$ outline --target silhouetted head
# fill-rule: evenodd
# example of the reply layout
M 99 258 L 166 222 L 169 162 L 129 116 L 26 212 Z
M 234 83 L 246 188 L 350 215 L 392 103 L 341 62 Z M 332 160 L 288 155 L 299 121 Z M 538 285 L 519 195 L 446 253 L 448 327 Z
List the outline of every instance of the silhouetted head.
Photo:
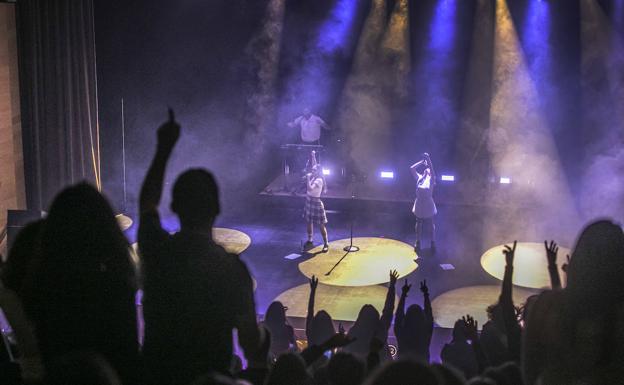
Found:
M 286 316 L 285 309 L 282 303 L 278 301 L 273 301 L 269 306 L 266 311 L 264 323 L 269 326 L 270 329 L 273 326 L 278 326 L 286 324 Z
M 319 345 L 326 341 L 336 333 L 334 328 L 333 321 L 330 315 L 326 311 L 322 310 L 317 312 L 311 321 L 309 341 L 308 340 L 309 345 Z
M 215 218 L 220 212 L 219 193 L 217 184 L 212 174 L 204 169 L 189 169 L 178 176 L 173 187 L 172 196 L 171 208 L 179 217 L 183 228 L 193 228 L 211 226 Z
M 574 249 L 567 271 L 567 285 L 566 290 L 570 295 L 570 300 L 586 313 L 601 312 L 609 309 L 614 303 L 620 303 L 624 301 L 624 285 L 622 285 L 622 277 L 624 277 L 624 234 L 621 227 L 608 220 L 601 220 L 588 225 L 581 234 Z
M 300 355 L 292 353 L 287 353 L 279 356 L 272 369 L 267 379 L 266 385 L 287 385 L 298 384 L 305 385 L 312 384 L 312 379 L 308 373 L 303 359 Z
M 354 342 L 345 347 L 344 350 L 357 354 L 364 357 L 368 352 L 370 342 L 378 330 L 380 318 L 379 312 L 372 305 L 368 304 L 362 307 L 353 325 L 348 332 L 348 336 L 356 338 Z
M 359 313 L 355 322 L 354 327 L 356 326 L 367 328 L 374 328 L 376 327 L 380 317 L 379 313 L 375 307 L 369 304 L 365 304 L 361 309 Z
M 303 109 L 303 116 L 307 119 L 311 116 L 311 112 L 310 108 L 307 108 L 307 107 Z
M 9 251 L 6 263 L 2 272 L 2 279 L 5 286 L 15 292 L 21 297 L 24 286 L 29 284 L 25 281 L 30 281 L 34 272 L 35 266 L 40 260 L 40 253 L 41 233 L 43 228 L 44 220 L 39 220 L 28 224 L 18 233 Z
M 433 370 L 426 365 L 415 361 L 407 360 L 400 360 L 396 361 L 388 361 L 374 372 L 365 383 L 365 385 L 403 385 L 407 384 L 430 385 L 439 385 L 440 383 Z
M 53 268 L 65 274 L 69 274 L 68 270 L 75 271 L 91 271 L 114 268 L 115 264 L 122 269 L 131 268 L 128 249 L 129 245 L 118 224 L 111 207 L 106 200 L 95 188 L 88 184 L 82 183 L 67 188 L 57 195 L 49 210 L 42 233 L 42 239 L 41 243 L 43 263 L 49 268 Z
M 522 322 L 526 322 L 528 320 L 530 312 L 533 306 L 538 299 L 539 298 L 539 294 L 535 294 L 528 297 L 527 298 L 524 304 L 521 308 L 521 320 Z
M 486 308 L 486 311 L 488 318 L 499 330 L 504 331 L 504 321 L 502 307 L 498 302 L 491 305 Z
M 464 322 L 460 319 L 455 322 L 452 333 L 452 337 L 454 342 L 465 342 L 467 338 L 466 335 L 466 328 Z
M 408 307 L 406 312 L 405 319 L 405 326 L 407 330 L 420 330 L 424 324 L 425 318 L 424 312 L 422 308 L 417 304 L 413 304 Z
M 361 309 L 353 325 L 349 331 L 349 335 L 356 338 L 365 337 L 369 339 L 373 336 L 376 329 L 378 325 L 380 317 L 379 313 L 375 307 L 369 304 L 365 304 Z M 367 340 L 363 342 L 368 343 Z M 358 340 L 354 343 L 357 344 Z M 348 345 L 353 346 L 354 344 Z
M 360 385 L 366 375 L 366 369 L 364 361 L 352 354 L 345 352 L 339 352 L 332 356 L 328 364 L 328 374 L 330 385 Z

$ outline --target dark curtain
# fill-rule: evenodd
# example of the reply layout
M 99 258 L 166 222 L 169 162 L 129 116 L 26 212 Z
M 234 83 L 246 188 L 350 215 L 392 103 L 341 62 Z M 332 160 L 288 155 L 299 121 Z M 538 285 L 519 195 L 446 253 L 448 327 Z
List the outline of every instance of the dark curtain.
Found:
M 18 0 L 16 7 L 22 122 L 27 203 L 29 209 L 45 209 L 58 191 L 67 185 L 85 180 L 98 185 L 99 178 L 99 155 L 97 119 L 96 79 L 93 13 L 93 0 Z

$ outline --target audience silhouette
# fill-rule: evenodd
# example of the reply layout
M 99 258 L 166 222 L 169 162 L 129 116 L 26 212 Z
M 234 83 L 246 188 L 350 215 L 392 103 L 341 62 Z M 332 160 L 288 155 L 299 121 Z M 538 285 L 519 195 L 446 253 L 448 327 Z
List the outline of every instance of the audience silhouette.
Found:
M 63 190 L 52 202 L 41 233 L 41 256 L 32 273 L 34 282 L 32 297 L 24 296 L 24 305 L 34 323 L 38 342 L 44 364 L 48 369 L 56 358 L 77 351 L 92 351 L 101 355 L 109 362 L 125 384 L 139 383 L 140 368 L 134 297 L 137 286 L 134 268 L 130 259 L 128 242 L 118 226 L 112 209 L 104 197 L 94 188 L 86 184 L 79 184 Z
M 237 328 L 239 342 L 248 356 L 261 344 L 261 334 L 257 324 L 251 277 L 245 265 L 237 256 L 228 253 L 212 240 L 212 226 L 220 210 L 217 183 L 207 170 L 192 169 L 180 174 L 173 186 L 171 207 L 180 219 L 181 230 L 172 236 L 162 228 L 158 211 L 167 162 L 179 137 L 180 129 L 170 109 L 169 118 L 158 130 L 158 143 L 156 153 L 143 183 L 139 202 L 140 218 L 138 237 L 144 272 L 144 300 L 145 336 L 143 352 L 145 357 L 148 383 L 164 384 L 189 383 L 195 378 L 210 371 L 228 374 L 232 357 L 232 329 Z

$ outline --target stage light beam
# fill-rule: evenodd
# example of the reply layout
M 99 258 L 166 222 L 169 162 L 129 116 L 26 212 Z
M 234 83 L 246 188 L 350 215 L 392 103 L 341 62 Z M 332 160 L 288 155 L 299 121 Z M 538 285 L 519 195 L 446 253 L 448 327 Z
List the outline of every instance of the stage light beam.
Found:
M 339 103 L 338 122 L 349 139 L 349 147 L 348 152 L 351 159 L 359 168 L 358 172 L 364 173 L 368 170 L 374 170 L 378 165 L 387 160 L 393 142 L 392 131 L 392 110 L 405 94 L 405 79 L 409 69 L 409 52 L 407 0 L 398 0 L 391 14 L 390 21 L 386 24 L 387 4 L 386 0 L 373 0 L 358 42 L 351 72 L 348 77 Z
M 514 189 L 503 192 L 492 192 L 487 199 L 496 205 L 504 205 L 506 209 L 503 214 L 497 209 L 489 215 L 497 218 L 497 222 L 484 228 L 484 242 L 491 243 L 504 238 L 504 232 L 531 239 L 547 234 L 566 242 L 572 242 L 580 225 L 578 214 L 560 162 L 557 148 L 542 109 L 536 85 L 532 77 L 506 0 L 496 0 L 494 35 L 492 90 L 489 125 L 486 135 L 487 148 L 493 174 L 501 176 L 499 183 L 511 182 L 513 175 Z

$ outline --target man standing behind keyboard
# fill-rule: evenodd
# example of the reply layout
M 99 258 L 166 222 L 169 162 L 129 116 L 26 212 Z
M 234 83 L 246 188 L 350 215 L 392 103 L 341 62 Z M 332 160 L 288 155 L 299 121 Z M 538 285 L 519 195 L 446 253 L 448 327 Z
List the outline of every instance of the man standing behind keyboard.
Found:
M 287 124 L 290 128 L 300 127 L 300 139 L 303 144 L 317 145 L 320 144 L 321 133 L 321 129 L 329 130 L 330 128 L 324 120 L 318 116 L 311 113 L 310 108 L 305 108 L 302 115 Z

